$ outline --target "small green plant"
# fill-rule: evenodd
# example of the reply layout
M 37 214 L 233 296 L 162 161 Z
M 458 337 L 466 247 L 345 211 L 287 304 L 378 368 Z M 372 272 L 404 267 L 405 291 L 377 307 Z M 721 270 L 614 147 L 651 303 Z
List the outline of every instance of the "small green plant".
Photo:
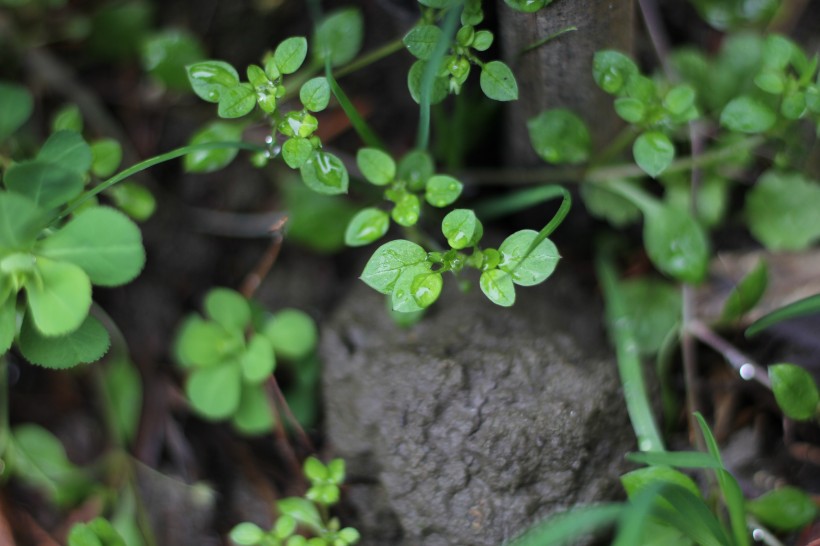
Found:
M 276 506 L 279 515 L 271 529 L 267 531 L 252 523 L 244 522 L 234 527 L 230 534 L 231 541 L 238 546 L 350 546 L 357 543 L 361 537 L 355 528 L 347 527 L 341 528 L 339 520 L 329 515 L 329 509 L 340 500 L 340 487 L 345 478 L 345 465 L 342 459 L 333 459 L 326 465 L 313 456 L 305 460 L 303 470 L 311 485 L 303 497 L 291 497 L 277 501 Z M 297 533 L 301 531 L 313 536 L 310 538 Z
M 247 434 L 263 434 L 272 430 L 274 423 L 266 390 L 266 382 L 274 372 L 278 358 L 283 358 L 295 362 L 306 359 L 314 350 L 318 334 L 315 325 L 309 316 L 295 309 L 286 309 L 268 317 L 263 317 L 260 310 L 239 293 L 226 288 L 218 288 L 210 290 L 204 300 L 205 317 L 190 315 L 183 323 L 177 336 L 174 354 L 179 365 L 188 372 L 185 391 L 192 406 L 198 413 L 211 420 L 229 420 L 237 430 Z

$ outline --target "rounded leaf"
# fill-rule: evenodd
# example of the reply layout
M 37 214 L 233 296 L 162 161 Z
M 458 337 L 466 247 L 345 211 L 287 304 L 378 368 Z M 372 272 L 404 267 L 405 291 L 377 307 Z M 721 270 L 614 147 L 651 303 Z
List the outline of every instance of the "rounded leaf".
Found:
M 224 147 L 191 152 L 184 157 L 184 167 L 187 172 L 203 173 L 216 171 L 230 164 L 237 155 L 238 149 L 231 147 Z M 189 145 L 201 144 L 213 142 L 240 142 L 244 126 L 242 123 L 232 122 L 216 121 L 205 126 L 195 133 L 189 141 Z
M 751 97 L 744 95 L 733 99 L 725 106 L 720 116 L 720 124 L 725 127 L 733 131 L 745 133 L 758 133 L 766 131 L 772 127 L 776 121 L 776 114 L 766 105 Z
M 118 286 L 133 280 L 141 271 L 145 262 L 145 253 L 140 230 L 130 219 L 120 212 L 110 207 L 92 207 L 81 212 L 58 231 L 41 242 L 34 251 L 39 255 L 77 265 L 87 274 L 93 284 L 104 286 Z
M 432 206 L 441 208 L 450 205 L 457 200 L 461 193 L 463 188 L 463 184 L 451 176 L 445 175 L 435 175 L 428 179 L 425 190 L 425 199 Z
M 315 349 L 318 338 L 318 332 L 315 323 L 311 317 L 304 312 L 294 309 L 285 309 L 276 313 L 266 324 L 263 332 L 270 342 L 276 355 L 294 361 L 307 357 Z
M 45 209 L 49 209 L 61 206 L 81 193 L 84 186 L 84 174 L 57 163 L 40 159 L 35 159 L 13 164 L 5 171 L 3 181 L 8 190 L 24 195 L 33 201 L 36 205 Z
M 225 329 L 215 322 L 207 321 L 196 315 L 191 315 L 185 320 L 180 328 L 175 340 L 174 355 L 178 363 L 185 367 L 204 367 L 213 366 L 221 362 L 226 355 L 233 351 L 227 348 L 237 349 Z
M 331 92 L 329 84 L 325 77 L 318 77 L 307 81 L 300 89 L 300 100 L 306 109 L 313 112 L 318 112 L 323 110 L 328 106 L 330 98 Z
M 536 153 L 545 161 L 552 164 L 577 164 L 587 160 L 591 150 L 591 136 L 583 120 L 572 112 L 566 109 L 554 109 L 545 111 L 528 121 L 527 125 L 531 144 Z
M 818 404 L 820 404 L 820 393 L 812 376 L 804 369 L 798 366 L 790 364 L 778 364 L 769 366 L 768 373 L 776 400 L 785 415 L 796 420 L 809 420 L 818 414 Z
M 491 61 L 482 67 L 480 78 L 480 86 L 485 95 L 491 99 L 499 101 L 509 101 L 518 99 L 518 88 L 517 83 L 513 74 L 509 67 L 501 61 Z
M 480 288 L 487 298 L 499 306 L 508 307 L 513 305 L 515 301 L 515 289 L 512 277 L 511 275 L 499 269 L 492 269 L 482 273 L 480 277 Z
M 218 115 L 223 118 L 238 118 L 250 113 L 257 104 L 256 94 L 253 87 L 248 83 L 242 83 L 223 89 L 220 95 L 218 109 Z
M 281 73 L 286 74 L 290 74 L 296 72 L 302 65 L 306 57 L 308 48 L 306 38 L 302 37 L 292 37 L 285 40 L 278 45 L 274 53 L 274 62 Z
M 403 39 L 403 42 L 409 52 L 418 59 L 425 60 L 429 60 L 441 35 L 441 30 L 438 26 L 430 24 L 420 24 L 409 31 Z
M 459 250 L 477 244 L 480 239 L 483 235 L 483 227 L 473 211 L 468 209 L 455 209 L 446 215 L 442 222 L 442 232 L 451 248 Z
M 540 283 L 547 279 L 554 271 L 560 258 L 557 248 L 551 240 L 544 238 L 534 249 L 529 249 L 539 234 L 532 230 L 521 230 L 506 238 L 498 250 L 501 255 L 501 261 L 498 268 L 510 274 L 514 283 L 523 286 L 532 286 Z
M 88 314 L 77 329 L 65 335 L 53 337 L 43 336 L 34 325 L 28 314 L 23 322 L 18 340 L 18 346 L 23 356 L 31 363 L 55 369 L 64 369 L 73 367 L 79 364 L 95 362 L 104 356 L 110 345 L 109 335 L 106 330 L 98 320 Z
M 122 182 L 108 189 L 106 193 L 110 196 L 115 205 L 126 214 L 133 219 L 142 222 L 150 218 L 156 210 L 156 200 L 153 194 L 146 188 L 140 184 L 129 182 Z
M 784 531 L 795 531 L 811 523 L 818 516 L 818 507 L 807 493 L 797 488 L 786 486 L 766 493 L 759 497 L 746 503 L 746 510 L 763 524 L 769 527 Z
M 93 159 L 91 148 L 79 133 L 71 130 L 54 132 L 43 145 L 37 155 L 37 160 L 53 163 L 84 176 L 91 167 Z
M 190 87 L 188 78 L 186 77 L 185 66 L 203 59 L 205 55 L 202 45 L 196 37 L 187 31 L 177 28 L 168 28 L 155 33 L 143 40 L 141 47 L 141 57 L 143 68 L 156 80 L 166 87 L 186 92 Z
M 348 63 L 354 59 L 361 49 L 364 35 L 364 22 L 360 9 L 351 7 L 332 12 L 322 19 L 316 27 L 316 32 L 313 38 L 313 51 L 318 60 L 324 62 L 326 57 L 330 58 L 331 65 L 335 67 Z
M 39 332 L 48 337 L 65 335 L 79 328 L 87 316 L 91 303 L 91 283 L 85 272 L 79 267 L 70 263 L 57 261 L 40 257 L 36 263 L 36 276 L 28 281 L 25 287 L 27 295 L 28 305 L 32 319 Z
M 298 137 L 291 137 L 282 145 L 282 156 L 288 166 L 294 169 L 300 168 L 308 159 L 313 152 L 314 148 L 309 139 Z
M 627 56 L 617 51 L 611 50 L 603 50 L 595 53 L 593 60 L 593 76 L 597 85 L 606 92 L 610 94 L 619 94 L 629 80 L 635 75 L 639 73 L 637 65 Z
M 427 62 L 419 60 L 412 65 L 408 73 L 408 88 L 413 99 L 417 103 L 421 103 L 422 88 L 422 84 L 426 70 Z M 430 104 L 434 105 L 444 100 L 448 94 L 448 79 L 436 76 L 434 78 L 430 96 Z
M 398 165 L 396 177 L 401 180 L 405 181 L 409 190 L 415 192 L 426 188 L 427 180 L 434 174 L 434 165 L 430 154 L 423 150 L 413 150 L 402 157 Z
M 633 153 L 635 160 L 639 167 L 652 177 L 655 178 L 663 172 L 669 165 L 675 157 L 675 149 L 673 144 L 665 134 L 656 131 L 652 131 L 641 134 L 635 141 L 633 147 Z
M 43 210 L 31 199 L 15 192 L 0 191 L 0 247 L 4 250 L 25 250 L 31 247 L 39 233 L 46 227 L 49 219 Z
M 430 265 L 427 261 L 404 268 L 401 272 L 395 282 L 391 295 L 391 304 L 393 310 L 401 313 L 416 312 L 423 308 L 417 301 L 415 297 L 414 284 L 416 280 L 419 276 L 426 275 L 430 270 Z
M 240 364 L 244 380 L 249 383 L 257 384 L 262 382 L 268 378 L 273 372 L 275 368 L 275 356 L 270 342 L 264 335 L 254 335 L 249 342 L 245 351 L 240 357 Z
M 250 306 L 246 298 L 234 290 L 226 288 L 216 288 L 209 291 L 204 301 L 204 309 L 207 316 L 228 330 L 236 330 L 243 331 L 250 322 L 251 316 L 251 311 Z
M 349 178 L 347 169 L 342 161 L 334 155 L 323 151 L 315 151 L 305 163 L 300 168 L 302 179 L 306 186 L 320 194 L 333 195 L 347 193 Z
M 195 94 L 205 101 L 215 103 L 219 102 L 225 90 L 232 88 L 239 84 L 239 76 L 235 68 L 226 62 L 215 60 L 208 60 L 187 65 L 186 69 L 189 81 Z
M 384 294 L 390 294 L 402 270 L 410 266 L 427 261 L 427 252 L 420 246 L 407 240 L 396 240 L 387 243 L 378 248 L 367 263 L 360 279 L 370 287 Z
M 645 220 L 643 232 L 644 242 L 648 256 L 655 266 L 664 273 L 684 282 L 697 283 L 703 280 L 708 267 L 709 247 L 705 232 L 698 222 L 686 211 L 672 206 L 667 205 L 645 210 Z
M 25 123 L 31 115 L 33 108 L 33 100 L 31 95 L 25 87 L 9 82 L 0 82 L 0 141 L 4 140 L 11 135 Z
M 797 173 L 789 173 L 770 170 L 762 175 L 746 197 L 745 212 L 749 228 L 753 236 L 771 250 L 803 250 L 820 239 L 820 218 L 817 213 L 820 208 L 820 186 L 817 182 L 809 180 Z
M 208 419 L 219 420 L 224 419 L 232 415 L 239 408 L 241 388 L 240 368 L 232 361 L 218 366 L 196 369 L 189 377 L 185 386 L 185 392 L 194 409 Z
M 239 546 L 254 546 L 263 540 L 266 533 L 255 524 L 248 522 L 242 522 L 233 528 L 229 534 L 231 540 Z
M 366 180 L 375 185 L 380 186 L 389 184 L 396 177 L 396 165 L 393 159 L 389 155 L 382 151 L 374 148 L 362 148 L 358 150 L 356 158 L 358 166 Z
M 420 214 L 420 199 L 414 194 L 405 192 L 400 196 L 391 212 L 392 219 L 399 225 L 407 227 L 415 225 L 418 221 Z
M 388 230 L 390 221 L 390 217 L 386 212 L 376 208 L 365 208 L 360 211 L 350 220 L 345 233 L 345 244 L 349 246 L 364 246 L 382 237 Z
M 263 384 L 250 385 L 245 383 L 242 387 L 241 399 L 238 407 L 231 420 L 233 426 L 240 432 L 246 435 L 259 435 L 269 433 L 273 428 L 275 423 L 267 393 Z
M 122 160 L 122 148 L 118 141 L 109 138 L 105 138 L 94 141 L 90 147 L 92 158 L 91 170 L 97 177 L 105 178 L 111 176 L 119 167 Z
M 431 271 L 423 274 L 416 275 L 411 284 L 411 289 L 412 295 L 419 307 L 426 308 L 433 304 L 438 298 L 441 292 L 443 285 L 443 281 L 441 273 Z

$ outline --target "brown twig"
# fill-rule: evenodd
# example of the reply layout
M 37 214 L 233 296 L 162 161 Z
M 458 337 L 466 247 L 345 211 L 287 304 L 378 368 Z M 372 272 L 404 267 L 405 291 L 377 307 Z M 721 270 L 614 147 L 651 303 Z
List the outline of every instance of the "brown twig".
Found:
M 687 325 L 686 330 L 693 336 L 720 353 L 726 360 L 738 373 L 743 380 L 754 380 L 771 391 L 771 382 L 765 368 L 757 363 L 721 337 L 701 321 L 692 319 Z
M 268 395 L 268 402 L 275 424 L 274 432 L 277 439 L 282 447 L 282 454 L 286 459 L 291 468 L 292 475 L 298 480 L 299 488 L 304 489 L 306 485 L 304 479 L 300 462 L 287 436 L 283 421 L 280 415 L 277 392 L 281 395 L 275 376 L 271 375 L 266 382 L 266 391 Z
M 282 229 L 289 218 L 285 215 L 277 219 L 274 224 L 270 226 L 269 231 L 271 234 L 272 240 L 268 248 L 252 271 L 246 276 L 241 285 L 240 292 L 245 298 L 251 298 L 267 275 L 277 259 L 283 242 Z

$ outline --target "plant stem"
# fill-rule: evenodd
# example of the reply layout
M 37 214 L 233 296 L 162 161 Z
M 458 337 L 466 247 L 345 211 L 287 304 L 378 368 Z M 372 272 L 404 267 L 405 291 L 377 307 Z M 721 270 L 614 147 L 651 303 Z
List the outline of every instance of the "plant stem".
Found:
M 403 49 L 404 45 L 401 37 L 387 43 L 367 53 L 336 70 L 333 74 L 336 79 L 341 78 L 351 73 L 362 69 L 390 55 Z
M 250 299 L 256 291 L 276 261 L 278 257 L 283 242 L 282 229 L 287 220 L 287 216 L 283 216 L 276 225 L 271 226 L 272 240 L 262 257 L 254 268 L 245 278 L 242 283 L 239 291 L 245 298 Z
M 128 168 L 85 192 L 71 203 L 55 220 L 52 224 L 64 218 L 94 196 L 137 173 L 164 162 L 178 158 L 193 152 L 225 148 L 234 148 L 257 152 L 264 152 L 268 150 L 263 146 L 247 142 L 211 142 L 181 147 L 160 155 L 147 159 Z
M 560 30 L 523 48 L 518 54 L 519 57 L 546 44 L 554 39 L 559 37 L 564 34 L 574 31 L 578 30 L 576 26 L 571 26 Z
M 619 371 L 628 412 L 638 441 L 638 448 L 642 451 L 664 451 L 664 445 L 653 416 L 643 377 L 643 371 L 634 332 L 631 323 L 627 317 L 622 293 L 618 285 L 617 276 L 610 248 L 606 243 L 598 245 L 595 262 L 597 275 L 604 295 L 608 328 L 615 344 Z
M 771 383 L 765 368 L 754 361 L 716 333 L 704 323 L 698 320 L 690 320 L 687 326 L 688 332 L 696 338 L 720 353 L 726 360 L 739 374 L 743 380 L 754 380 L 771 391 Z

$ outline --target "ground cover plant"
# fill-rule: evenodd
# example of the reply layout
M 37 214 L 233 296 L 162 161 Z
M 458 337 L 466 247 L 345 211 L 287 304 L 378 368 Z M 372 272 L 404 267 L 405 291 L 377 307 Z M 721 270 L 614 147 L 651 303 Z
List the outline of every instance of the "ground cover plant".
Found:
M 596 240 L 575 243 L 592 257 L 638 449 L 627 458 L 639 467 L 622 476 L 626 501 L 577 508 L 523 531 L 513 544 L 562 544 L 597 530 L 610 531 L 614 544 L 776 544 L 818 541 L 815 484 L 792 483 L 763 492 L 732 473 L 713 431 L 721 421 L 715 406 L 710 427 L 699 391 L 698 341 L 727 360 L 737 383 L 754 381 L 784 424 L 784 443 L 800 444 L 806 464 L 817 464 L 816 438 L 820 401 L 815 373 L 790 361 L 760 365 L 735 346 L 770 334 L 773 327 L 820 311 L 818 294 L 801 294 L 761 311 L 772 264 L 761 259 L 734 282 L 716 316 L 697 315 L 696 290 L 711 283 L 710 262 L 725 246 L 767 249 L 768 262 L 783 260 L 783 251 L 810 254 L 820 238 L 817 138 L 820 127 L 820 78 L 817 35 L 799 41 L 780 31 L 813 8 L 777 2 L 690 2 L 719 44 L 706 49 L 670 42 L 655 1 L 638 2 L 652 61 L 603 47 L 590 58 L 588 82 L 609 95 L 623 129 L 601 150 L 593 146 L 596 127 L 566 107 L 548 108 L 526 122 L 530 146 L 547 167 L 512 172 L 497 164 L 480 166 L 491 178 L 517 177 L 533 186 L 486 198 L 469 169 L 470 118 L 487 121 L 486 140 L 497 130 L 485 108 L 520 100 L 518 75 L 499 47 L 496 8 L 543 17 L 563 1 L 418 0 L 401 35 L 365 50 L 369 28 L 358 6 L 329 7 L 315 0 L 297 8 L 292 1 L 253 8 L 290 17 L 264 49 L 231 56 L 244 62 L 209 57 L 209 43 L 184 30 L 151 27 L 150 4 L 135 2 L 88 7 L 59 2 L 0 2 L 5 68 L 0 84 L 0 468 L 7 490 L 0 505 L 0 542 L 27 544 L 51 533 L 72 546 L 160 544 L 138 481 L 151 409 L 141 379 L 155 373 L 119 326 L 123 304 L 113 319 L 102 303 L 117 303 L 116 290 L 139 277 L 153 256 L 146 249 L 151 217 L 174 197 L 145 176 L 178 160 L 190 179 L 216 180 L 225 172 L 277 173 L 276 205 L 261 228 L 249 228 L 251 213 L 219 218 L 219 236 L 264 236 L 265 246 L 254 259 L 236 258 L 244 270 L 195 287 L 161 350 L 169 402 L 154 461 L 191 458 L 176 421 L 192 415 L 232 438 L 252 438 L 276 446 L 276 464 L 290 474 L 270 504 L 267 527 L 223 513 L 218 534 L 239 545 L 346 546 L 363 538 L 344 521 L 344 462 L 316 451 L 319 405 L 317 343 L 319 328 L 310 313 L 289 305 L 267 310 L 256 291 L 277 266 L 281 248 L 298 241 L 326 251 L 363 247 L 368 259 L 354 276 L 382 295 L 397 324 L 411 327 L 438 300 L 447 281 L 484 293 L 490 305 L 509 307 L 561 267 L 561 241 L 573 240 L 564 223 L 571 214 L 590 216 Z M 44 43 L 83 48 L 82 62 L 134 65 L 154 100 L 169 100 L 165 108 L 201 109 L 180 140 L 150 154 L 135 154 L 129 139 L 85 88 L 59 70 L 71 62 L 36 48 Z M 66 440 L 48 428 L 49 413 L 27 406 L 17 376 L 74 385 L 93 393 L 93 410 L 106 432 L 91 460 L 79 465 L 68 457 Z M 390 123 L 391 135 L 366 115 L 355 81 L 376 63 L 403 56 L 408 69 L 395 72 L 415 124 Z M 503 218 L 534 207 L 551 211 L 539 224 L 521 229 Z M 38 523 L 25 508 L 5 507 L 33 492 L 52 523 Z M 568 26 L 521 51 L 547 48 L 584 30 Z M 56 89 L 57 105 L 22 76 L 24 66 Z M 662 410 L 656 412 L 645 379 L 653 362 Z M 666 447 L 688 430 L 694 445 L 681 450 Z M 504 232 L 497 245 L 484 234 Z M 242 229 L 224 228 L 238 216 Z M 383 96 L 378 108 L 394 108 Z

